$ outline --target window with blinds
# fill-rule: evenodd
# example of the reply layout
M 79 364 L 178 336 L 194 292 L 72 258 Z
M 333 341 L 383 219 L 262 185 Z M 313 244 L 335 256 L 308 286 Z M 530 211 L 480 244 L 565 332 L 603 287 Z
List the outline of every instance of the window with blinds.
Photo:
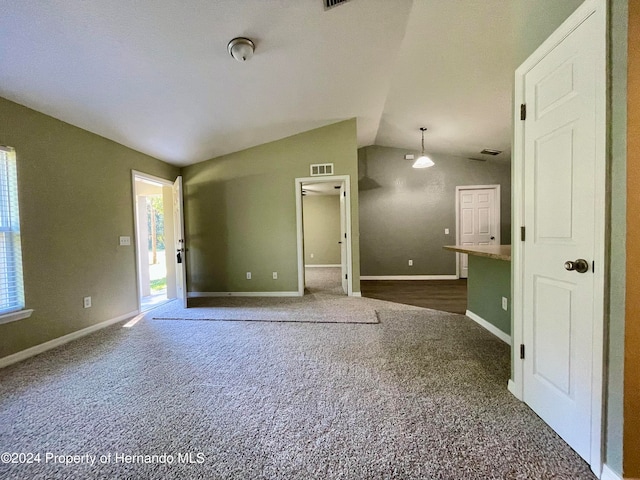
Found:
M 16 160 L 14 149 L 8 147 L 0 146 L 0 315 L 21 310 L 25 307 L 22 268 L 18 196 Z

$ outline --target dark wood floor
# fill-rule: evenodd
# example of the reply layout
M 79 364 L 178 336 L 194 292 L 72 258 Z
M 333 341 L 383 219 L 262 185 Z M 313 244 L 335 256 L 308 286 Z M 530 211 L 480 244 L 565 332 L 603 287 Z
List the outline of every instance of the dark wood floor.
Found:
M 433 309 L 462 314 L 466 313 L 467 299 L 467 279 L 458 280 L 361 280 L 361 296 Z

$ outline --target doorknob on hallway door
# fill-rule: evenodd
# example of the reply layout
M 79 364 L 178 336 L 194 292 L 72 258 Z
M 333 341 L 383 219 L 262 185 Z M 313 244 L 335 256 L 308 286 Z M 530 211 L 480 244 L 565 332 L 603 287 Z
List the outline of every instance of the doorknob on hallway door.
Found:
M 493 236 L 490 237 L 491 240 L 495 240 L 495 237 Z
M 578 259 L 574 261 L 568 261 L 564 263 L 564 268 L 569 271 L 576 271 L 579 273 L 585 273 L 589 270 L 589 266 L 588 262 L 584 259 Z

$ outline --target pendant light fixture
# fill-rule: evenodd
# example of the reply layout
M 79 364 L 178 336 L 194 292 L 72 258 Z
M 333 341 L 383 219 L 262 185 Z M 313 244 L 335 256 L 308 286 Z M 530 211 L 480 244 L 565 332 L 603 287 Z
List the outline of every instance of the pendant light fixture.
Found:
M 425 155 L 424 142 L 424 132 L 428 129 L 425 127 L 421 127 L 420 129 L 422 133 L 422 145 L 421 156 L 416 160 L 412 166 L 414 168 L 425 168 L 430 167 L 435 165 L 431 159 Z
M 253 56 L 255 45 L 253 41 L 247 38 L 243 37 L 238 37 L 231 40 L 228 44 L 227 48 L 229 53 L 232 57 L 238 61 L 243 62 L 249 59 Z

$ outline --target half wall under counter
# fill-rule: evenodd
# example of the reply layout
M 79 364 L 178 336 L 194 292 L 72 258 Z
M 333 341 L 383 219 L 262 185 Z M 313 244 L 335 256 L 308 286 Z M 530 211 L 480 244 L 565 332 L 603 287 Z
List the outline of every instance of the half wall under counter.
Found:
M 444 249 L 469 255 L 469 265 L 467 285 L 467 310 L 466 315 L 507 343 L 511 345 L 511 245 L 484 245 L 482 246 L 443 246 Z M 503 298 L 506 299 L 507 310 L 503 309 Z

